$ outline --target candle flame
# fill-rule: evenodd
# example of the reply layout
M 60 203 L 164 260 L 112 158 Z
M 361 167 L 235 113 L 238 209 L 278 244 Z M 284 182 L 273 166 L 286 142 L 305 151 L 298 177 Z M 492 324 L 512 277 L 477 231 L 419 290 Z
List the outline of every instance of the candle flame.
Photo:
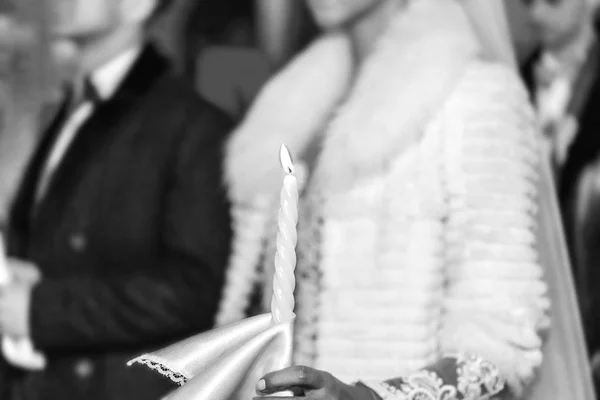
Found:
M 292 175 L 294 174 L 294 167 L 292 159 L 290 154 L 287 148 L 284 144 L 282 144 L 280 150 L 280 161 L 281 165 L 286 173 Z

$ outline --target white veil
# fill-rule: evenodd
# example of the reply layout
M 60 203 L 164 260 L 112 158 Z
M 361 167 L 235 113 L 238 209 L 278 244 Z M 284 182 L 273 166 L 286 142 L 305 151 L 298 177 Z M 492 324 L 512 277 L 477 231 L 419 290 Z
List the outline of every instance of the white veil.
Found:
M 544 265 L 552 303 L 552 320 L 544 351 L 544 361 L 536 383 L 532 387 L 527 400 L 563 399 L 586 400 L 595 399 L 590 368 L 575 293 L 556 196 L 556 191 L 550 174 L 549 157 L 542 157 L 539 191 L 540 200 L 538 242 L 542 265 Z M 485 57 L 517 68 L 516 58 L 511 39 L 504 0 L 460 0 L 473 25 L 485 51 Z
M 460 0 L 471 21 L 477 33 L 485 51 L 485 55 L 491 59 L 505 63 L 517 67 L 515 52 L 510 37 L 509 26 L 503 0 Z

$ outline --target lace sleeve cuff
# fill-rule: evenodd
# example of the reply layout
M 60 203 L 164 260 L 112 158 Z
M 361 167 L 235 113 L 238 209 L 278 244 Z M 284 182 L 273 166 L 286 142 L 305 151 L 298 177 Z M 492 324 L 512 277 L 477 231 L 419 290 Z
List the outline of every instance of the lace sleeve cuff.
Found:
M 438 400 L 442 399 L 471 400 L 480 400 L 489 399 L 503 390 L 505 382 L 495 365 L 479 357 L 468 355 L 461 355 L 442 359 L 438 362 L 418 372 L 402 378 L 393 379 L 383 382 L 359 382 L 373 391 L 383 400 Z

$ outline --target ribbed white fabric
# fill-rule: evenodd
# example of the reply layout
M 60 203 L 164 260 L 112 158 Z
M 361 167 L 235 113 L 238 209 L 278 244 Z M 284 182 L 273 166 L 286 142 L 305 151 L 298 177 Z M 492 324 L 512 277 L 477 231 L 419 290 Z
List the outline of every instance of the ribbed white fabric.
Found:
M 506 68 L 481 63 L 471 67 L 444 111 L 448 121 L 454 121 L 445 131 L 445 184 L 450 205 L 445 236 L 448 282 L 444 322 L 440 337 L 443 351 L 473 351 L 495 363 L 504 374 L 511 387 L 517 391 L 533 378 L 534 370 L 541 365 L 542 357 L 539 330 L 547 325 L 546 313 L 549 304 L 546 285 L 542 280 L 535 237 L 536 229 L 538 163 L 541 151 L 534 129 L 533 114 L 527 103 L 527 94 L 514 74 Z
M 486 63 L 471 63 L 457 88 L 437 116 L 428 123 L 421 141 L 396 158 L 387 174 L 361 183 L 349 191 L 329 197 L 322 205 L 325 218 L 315 242 L 305 237 L 300 250 L 320 248 L 319 258 L 309 257 L 316 265 L 298 265 L 299 287 L 313 287 L 299 293 L 298 303 L 310 302 L 311 306 L 298 308 L 298 358 L 348 381 L 360 379 L 384 379 L 409 373 L 437 359 L 443 351 L 469 351 L 490 356 L 490 360 L 504 366 L 514 385 L 521 386 L 519 372 L 530 378 L 532 370 L 539 365 L 540 343 L 536 329 L 548 305 L 535 245 L 535 185 L 538 151 L 530 113 L 526 106 L 525 94 L 507 69 Z M 471 314 L 482 318 L 483 326 L 471 326 Z M 499 332 L 485 332 L 487 326 L 494 326 Z M 308 296 L 318 293 L 318 301 Z M 472 341 L 472 334 L 483 336 Z
M 548 300 L 536 252 L 535 194 L 536 164 L 539 155 L 531 110 L 524 90 L 512 68 L 481 60 L 464 17 L 453 2 L 423 1 L 396 19 L 361 70 L 345 103 L 317 116 L 334 115 L 333 120 L 318 125 L 327 127 L 319 164 L 315 166 L 300 214 L 296 296 L 295 363 L 323 368 L 343 380 L 380 380 L 404 375 L 436 360 L 443 352 L 479 354 L 498 366 L 518 393 L 540 362 L 541 341 L 538 329 L 544 326 Z M 258 168 L 251 176 L 228 175 L 234 200 L 241 204 L 249 193 L 277 195 L 273 188 L 279 186 L 278 170 L 262 172 L 268 148 L 291 139 L 301 147 L 313 137 L 318 106 L 307 97 L 335 99 L 334 93 L 319 93 L 339 90 L 341 82 L 307 89 L 308 82 L 299 83 L 289 77 L 266 90 L 266 99 L 285 98 L 307 95 L 295 119 L 265 126 L 266 116 L 279 117 L 278 109 L 257 108 L 264 120 L 251 116 L 236 133 L 228 152 L 229 171 L 249 171 Z M 347 72 L 346 57 L 339 57 L 339 74 L 331 74 L 331 80 Z M 306 54 L 296 61 L 310 69 Z M 343 42 L 327 43 L 338 50 L 346 48 Z M 269 270 L 273 257 L 269 252 L 264 258 Z M 263 286 L 270 287 L 272 278 L 266 273 Z M 324 53 L 315 60 L 329 60 Z M 309 123 L 303 124 L 303 115 L 309 116 Z M 252 249 L 261 242 L 253 239 Z

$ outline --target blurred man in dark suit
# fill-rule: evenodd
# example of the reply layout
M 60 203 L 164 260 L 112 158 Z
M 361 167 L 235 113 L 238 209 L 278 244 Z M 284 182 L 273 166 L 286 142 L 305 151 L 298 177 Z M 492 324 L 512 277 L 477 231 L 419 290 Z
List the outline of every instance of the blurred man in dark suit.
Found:
M 538 112 L 540 121 L 553 152 L 554 161 L 559 173 L 565 163 L 579 127 L 585 106 L 591 95 L 590 89 L 596 77 L 594 68 L 597 57 L 597 41 L 594 25 L 592 0 L 525 0 L 529 8 L 532 21 L 541 40 L 541 47 L 528 61 L 524 70 L 524 76 L 533 96 Z
M 226 117 L 173 75 L 168 62 L 146 41 L 146 29 L 151 20 L 169 4 L 164 0 L 53 0 L 54 33 L 75 42 L 79 51 L 78 68 L 58 115 L 44 133 L 26 171 L 10 215 L 8 239 L 11 269 L 21 278 L 0 289 L 0 334 L 12 337 L 30 337 L 35 347 L 47 357 L 46 369 L 28 372 L 5 363 L 2 387 L 8 390 L 1 399 L 20 400 L 82 399 L 93 400 L 146 400 L 162 398 L 172 386 L 143 368 L 126 368 L 126 361 L 144 350 L 159 347 L 212 326 L 223 280 L 230 243 L 229 207 L 221 180 L 221 147 L 230 126 Z

